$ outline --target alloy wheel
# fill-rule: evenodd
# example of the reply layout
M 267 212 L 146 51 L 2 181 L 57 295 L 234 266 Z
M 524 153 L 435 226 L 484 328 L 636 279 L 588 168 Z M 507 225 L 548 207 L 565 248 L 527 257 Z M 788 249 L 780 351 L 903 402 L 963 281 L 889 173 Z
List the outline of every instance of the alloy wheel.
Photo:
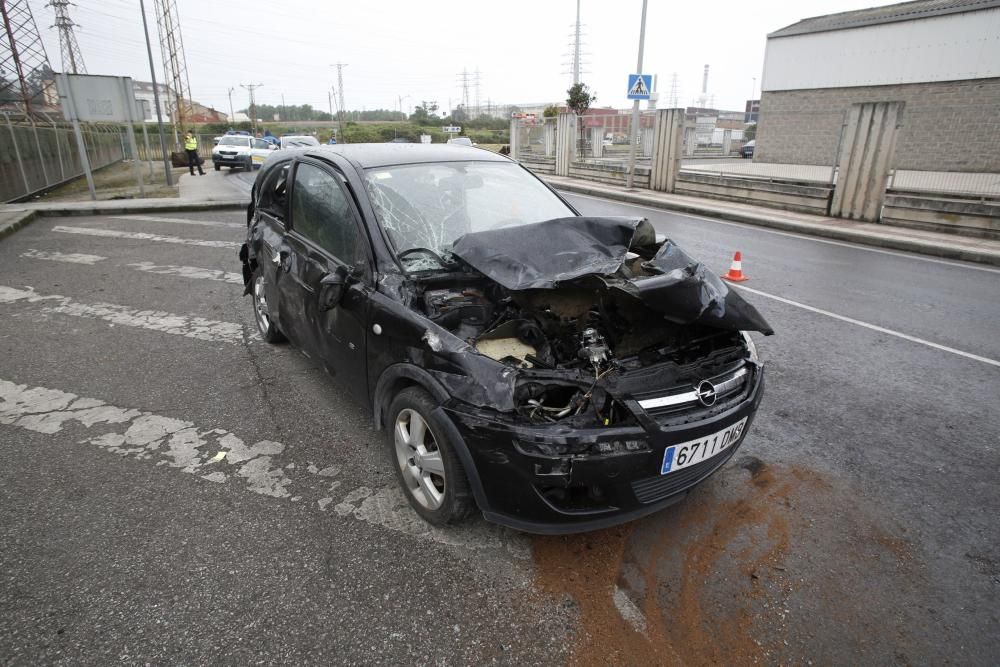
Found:
M 266 334 L 270 326 L 270 320 L 268 306 L 264 289 L 264 281 L 263 276 L 257 276 L 254 283 L 253 293 L 255 314 L 256 320 L 259 328 L 262 334 Z
M 394 438 L 397 459 L 406 488 L 420 505 L 431 510 L 437 509 L 443 504 L 446 485 L 444 463 L 435 436 L 424 419 L 413 409 L 404 409 L 395 417 Z

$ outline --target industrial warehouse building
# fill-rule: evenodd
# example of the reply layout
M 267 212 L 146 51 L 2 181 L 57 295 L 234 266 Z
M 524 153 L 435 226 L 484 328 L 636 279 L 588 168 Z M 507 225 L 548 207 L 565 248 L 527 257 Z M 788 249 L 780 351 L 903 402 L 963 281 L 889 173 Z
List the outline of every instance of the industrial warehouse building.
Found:
M 947 172 L 1000 172 L 1000 4 L 1000 0 L 921 0 L 805 19 L 767 36 L 755 162 L 813 165 L 836 165 L 846 114 L 854 103 L 903 102 L 895 146 L 894 169 Z

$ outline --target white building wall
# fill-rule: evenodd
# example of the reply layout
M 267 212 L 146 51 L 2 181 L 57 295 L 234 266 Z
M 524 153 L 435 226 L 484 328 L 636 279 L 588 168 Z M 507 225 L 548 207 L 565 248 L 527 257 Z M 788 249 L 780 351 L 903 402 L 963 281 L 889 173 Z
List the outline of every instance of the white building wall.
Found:
M 826 32 L 771 38 L 767 40 L 762 90 L 769 91 L 869 86 L 1000 77 L 1000 8 Z

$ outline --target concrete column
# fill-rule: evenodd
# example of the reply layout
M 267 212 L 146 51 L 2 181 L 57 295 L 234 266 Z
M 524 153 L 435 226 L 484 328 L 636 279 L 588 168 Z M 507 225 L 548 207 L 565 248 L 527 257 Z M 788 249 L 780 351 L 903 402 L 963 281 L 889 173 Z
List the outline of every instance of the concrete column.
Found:
M 724 156 L 729 156 L 731 151 L 732 137 L 732 129 L 724 129 L 723 134 L 722 151 Z
M 561 112 L 558 117 L 556 133 L 556 153 L 555 176 L 568 176 L 570 164 L 576 159 L 577 133 L 578 118 L 574 112 Z
M 603 154 L 603 147 L 604 129 L 602 125 L 601 127 L 594 127 L 590 128 L 590 141 L 592 149 L 592 157 L 597 158 L 601 158 Z
M 832 216 L 875 222 L 879 221 L 886 191 L 889 172 L 892 166 L 897 135 L 903 121 L 904 101 L 855 103 L 848 112 L 841 139 L 837 181 L 831 203 L 830 212 Z
M 667 192 L 673 191 L 677 175 L 680 170 L 682 154 L 684 145 L 685 121 L 685 109 L 661 109 L 656 111 L 656 118 L 652 146 L 652 168 L 650 176 L 650 188 L 656 190 Z M 692 131 L 691 139 L 694 139 Z
M 543 139 L 544 153 L 546 157 L 554 157 L 556 149 L 556 123 L 548 119 L 547 118 L 543 126 Z
M 510 121 L 509 139 L 510 153 L 510 157 L 515 160 L 519 159 L 519 142 L 518 138 L 519 128 L 519 124 L 518 119 L 512 118 Z

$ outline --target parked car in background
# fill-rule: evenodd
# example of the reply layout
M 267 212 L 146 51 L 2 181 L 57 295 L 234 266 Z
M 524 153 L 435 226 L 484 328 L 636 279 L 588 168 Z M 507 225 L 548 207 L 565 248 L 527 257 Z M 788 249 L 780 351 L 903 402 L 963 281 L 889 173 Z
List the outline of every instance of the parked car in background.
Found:
M 291 148 L 301 148 L 321 145 L 316 137 L 308 134 L 285 134 L 280 139 L 280 148 L 284 149 Z
M 218 136 L 214 138 L 214 145 L 218 145 L 221 139 L 225 136 L 251 136 L 250 132 L 242 130 L 228 130 L 224 135 Z
M 264 162 L 274 149 L 268 142 L 245 135 L 227 135 L 220 138 L 219 143 L 213 148 L 212 155 L 215 170 L 219 171 L 224 165 L 232 169 L 237 167 L 250 171 L 259 166 Z
M 753 158 L 755 145 L 755 140 L 750 140 L 743 145 L 740 149 L 740 156 L 743 158 Z
M 455 137 L 447 140 L 448 145 L 449 144 L 467 146 L 473 146 L 477 145 L 468 137 Z
M 763 367 L 747 331 L 773 332 L 764 318 L 711 270 L 660 235 L 646 218 L 582 217 L 566 200 L 518 163 L 492 152 L 460 146 L 382 143 L 329 146 L 275 153 L 258 175 L 251 193 L 246 242 L 240 250 L 245 286 L 262 339 L 272 344 L 288 339 L 372 409 L 375 425 L 385 433 L 385 458 L 413 509 L 431 524 L 454 524 L 478 510 L 489 520 L 530 532 L 557 533 L 591 530 L 638 518 L 676 502 L 731 459 L 750 428 L 763 393 Z

